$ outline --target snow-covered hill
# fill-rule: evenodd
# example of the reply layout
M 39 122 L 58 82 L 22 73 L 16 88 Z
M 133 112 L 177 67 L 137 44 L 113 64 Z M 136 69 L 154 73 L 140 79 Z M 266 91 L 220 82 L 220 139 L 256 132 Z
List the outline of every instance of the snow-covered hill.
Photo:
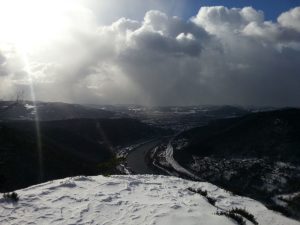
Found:
M 3 199 L 0 200 L 0 224 L 81 224 L 88 224 L 115 225 L 126 224 L 131 225 L 135 224 L 142 225 L 153 224 L 160 225 L 180 225 L 184 224 L 189 225 L 226 225 L 235 224 L 237 223 L 228 217 L 216 215 L 216 211 L 227 210 L 234 208 L 242 208 L 253 214 L 259 224 L 286 225 L 293 225 L 300 224 L 300 222 L 294 221 L 268 209 L 260 203 L 251 199 L 232 195 L 229 193 L 213 185 L 205 182 L 194 182 L 172 177 L 148 175 L 120 176 L 106 177 L 101 176 L 89 177 L 76 177 L 57 180 L 34 186 L 18 191 L 17 192 L 21 199 L 16 203 L 8 202 Z M 187 188 L 207 190 L 207 196 L 216 199 L 215 205 L 210 204 L 205 197 L 189 190 Z M 252 224 L 252 222 L 245 220 L 247 224 Z

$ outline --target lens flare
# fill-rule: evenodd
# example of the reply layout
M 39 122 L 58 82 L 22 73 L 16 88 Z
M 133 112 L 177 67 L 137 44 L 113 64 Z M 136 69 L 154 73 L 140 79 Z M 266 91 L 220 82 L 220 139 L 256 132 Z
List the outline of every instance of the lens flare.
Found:
M 19 48 L 21 51 L 22 58 L 24 63 L 24 69 L 28 76 L 28 78 L 30 89 L 30 97 L 35 110 L 35 115 L 34 113 L 35 118 L 35 122 L 36 138 L 36 143 L 38 158 L 38 165 L 39 169 L 38 174 L 38 178 L 39 182 L 43 181 L 44 179 L 44 173 L 43 158 L 43 154 L 42 143 L 40 126 L 39 119 L 39 114 L 37 105 L 36 101 L 36 97 L 34 87 L 31 70 L 29 64 L 29 59 L 28 59 L 26 51 L 20 49 L 22 49 L 23 48 Z

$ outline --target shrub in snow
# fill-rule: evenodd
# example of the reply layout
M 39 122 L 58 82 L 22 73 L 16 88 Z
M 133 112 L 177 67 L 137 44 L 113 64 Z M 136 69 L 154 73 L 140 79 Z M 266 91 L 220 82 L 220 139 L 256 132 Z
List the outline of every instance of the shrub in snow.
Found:
M 216 214 L 221 216 L 225 216 L 232 219 L 237 222 L 238 225 L 246 225 L 246 223 L 242 216 L 241 216 L 229 211 L 230 212 L 222 211 L 221 212 L 217 212 Z
M 253 215 L 247 211 L 245 210 L 247 209 L 236 208 L 234 208 L 229 211 L 229 212 L 241 215 L 242 216 L 253 223 L 254 225 L 258 225 L 258 223 L 255 218 L 254 215 Z
M 15 192 L 11 192 L 13 193 L 4 193 L 3 196 L 4 200 L 8 201 L 9 200 L 15 202 L 17 202 L 19 199 L 19 197 L 17 193 Z
M 189 187 L 188 190 L 195 193 L 199 194 L 205 197 L 207 196 L 207 191 L 205 190 L 199 189 L 201 188 L 197 189 L 194 189 Z
M 205 197 L 210 204 L 214 206 L 215 206 L 216 200 L 217 199 L 207 196 L 207 191 L 205 190 L 200 189 L 200 188 L 198 189 L 188 188 L 189 191 L 199 194 Z
M 215 206 L 216 200 L 216 199 L 208 196 L 206 197 L 208 202 L 212 205 Z

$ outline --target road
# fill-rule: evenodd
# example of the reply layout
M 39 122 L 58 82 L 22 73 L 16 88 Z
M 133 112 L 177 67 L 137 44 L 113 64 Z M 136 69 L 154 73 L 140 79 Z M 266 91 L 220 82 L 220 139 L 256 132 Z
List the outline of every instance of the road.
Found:
M 146 160 L 145 162 L 145 157 L 148 151 L 152 149 L 162 141 L 156 139 L 156 140 L 151 141 L 140 146 L 130 152 L 127 157 L 127 163 L 128 167 L 130 167 L 132 171 L 138 174 L 153 174 L 153 172 L 147 165 Z
M 174 159 L 173 154 L 173 147 L 171 143 L 171 142 L 167 145 L 165 157 L 166 160 L 172 168 L 180 174 L 182 174 L 186 176 L 194 179 L 201 180 L 200 178 L 183 167 Z

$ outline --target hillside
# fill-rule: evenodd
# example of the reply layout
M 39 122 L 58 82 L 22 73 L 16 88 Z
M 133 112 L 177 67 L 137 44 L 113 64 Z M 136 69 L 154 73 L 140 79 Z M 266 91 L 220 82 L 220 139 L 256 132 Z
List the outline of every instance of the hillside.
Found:
M 0 101 L 0 120 L 34 120 L 37 116 L 39 120 L 49 120 L 47 121 L 56 120 L 61 120 L 81 118 L 111 118 L 115 113 L 106 110 L 98 109 L 90 107 L 77 104 L 72 104 L 57 102 L 37 102 L 34 104 L 30 101 L 19 101 L 15 102 L 9 101 Z
M 300 210 L 299 203 L 288 204 L 275 200 L 280 196 L 286 194 L 297 195 L 300 189 L 300 109 L 283 109 L 274 111 L 254 113 L 242 117 L 215 121 L 206 126 L 195 128 L 180 134 L 172 143 L 174 150 L 174 157 L 176 161 L 201 179 L 214 183 L 236 193 L 254 198 L 263 202 L 268 206 L 283 212 L 287 215 L 300 219 Z
M 164 225 L 180 225 L 184 224 L 193 225 L 231 225 L 238 224 L 233 219 L 216 213 L 224 213 L 234 208 L 242 209 L 252 215 L 256 224 L 265 225 L 296 225 L 300 223 L 269 210 L 260 203 L 251 199 L 237 196 L 206 182 L 194 182 L 172 177 L 145 175 L 119 176 L 105 177 L 101 176 L 89 177 L 75 177 L 52 181 L 17 191 L 20 198 L 18 202 L 14 203 L 0 199 L 0 224 L 94 224 L 119 225 L 123 224 Z M 249 221 L 246 217 L 236 213 L 246 225 L 251 225 L 255 223 Z M 203 196 L 192 191 L 198 189 L 207 191 L 207 197 Z M 209 197 L 216 202 L 208 201 Z
M 188 140 L 188 145 L 183 149 L 185 153 L 188 153 L 199 156 L 212 156 L 225 158 L 238 157 L 269 157 L 273 159 L 288 161 L 300 161 L 300 109 L 285 109 L 281 110 L 255 113 L 242 117 L 223 120 L 217 120 L 206 126 L 195 128 L 181 134 L 178 138 L 184 138 Z
M 36 125 L 34 121 L 18 121 L 4 122 L 0 123 L 0 191 L 7 191 L 25 187 L 43 181 L 77 175 L 94 175 L 105 172 L 99 168 L 99 163 L 110 162 L 114 157 L 114 148 L 119 145 L 126 145 L 155 136 L 164 134 L 164 130 L 152 127 L 133 119 L 76 119 L 72 120 L 50 121 L 39 122 L 41 142 L 41 151 L 38 150 L 38 144 L 36 136 Z M 43 172 L 43 178 L 39 177 Z

